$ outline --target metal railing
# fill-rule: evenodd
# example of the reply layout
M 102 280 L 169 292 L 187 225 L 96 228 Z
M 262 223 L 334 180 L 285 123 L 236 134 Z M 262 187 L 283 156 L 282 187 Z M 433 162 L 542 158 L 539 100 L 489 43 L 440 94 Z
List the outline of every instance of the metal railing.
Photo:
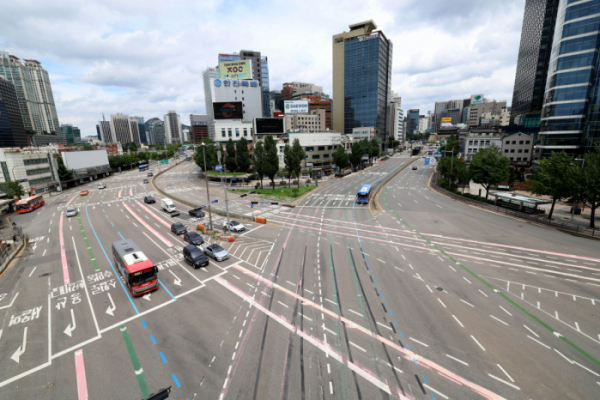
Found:
M 556 228 L 563 231 L 589 237 L 600 239 L 600 229 L 594 229 L 571 223 L 553 221 L 544 216 L 534 216 L 531 214 L 512 210 L 504 207 L 473 200 L 451 192 L 439 186 L 437 182 L 441 174 L 437 170 L 432 178 L 431 185 L 433 189 L 440 192 L 454 200 L 473 206 L 496 213 L 506 215 L 517 218 Z
M 15 254 L 23 247 L 25 238 L 22 236 L 17 236 L 15 241 L 11 243 L 3 242 L 0 243 L 0 273 L 2 273 L 12 259 Z

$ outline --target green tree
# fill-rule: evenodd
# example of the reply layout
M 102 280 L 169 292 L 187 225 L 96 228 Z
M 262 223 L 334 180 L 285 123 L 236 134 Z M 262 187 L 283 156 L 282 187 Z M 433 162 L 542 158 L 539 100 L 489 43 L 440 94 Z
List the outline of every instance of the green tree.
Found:
M 16 181 L 10 181 L 8 182 L 8 186 L 9 194 L 13 196 L 13 198 L 17 197 L 17 198 L 21 199 L 21 196 L 25 195 L 25 192 L 20 182 L 15 180 Z
M 294 173 L 294 168 L 295 170 L 297 160 L 296 155 L 293 151 L 292 147 L 287 143 L 284 148 L 284 162 L 286 169 L 286 176 L 288 179 L 288 188 L 291 183 L 291 178 Z
M 354 168 L 355 168 L 361 164 L 361 159 L 365 151 L 362 141 L 355 141 L 357 142 L 353 142 L 351 148 L 351 152 L 349 156 L 349 161 Z
M 369 153 L 371 158 L 376 158 L 379 156 L 380 152 L 380 145 L 376 138 L 374 138 L 370 141 L 369 146 Z
M 335 152 L 334 151 L 333 157 L 335 165 L 340 169 L 340 172 L 347 167 L 348 163 L 348 155 L 345 150 L 343 145 L 339 145 Z
M 444 156 L 452 156 L 452 150 L 454 156 L 458 156 L 458 155 L 460 151 L 460 144 L 458 139 L 456 135 L 452 134 L 448 139 L 445 145 L 440 147 L 439 152 Z
M 441 172 L 444 177 L 448 179 L 451 187 L 452 187 L 453 182 L 457 180 L 458 176 L 458 170 L 456 169 L 460 159 L 456 157 L 442 157 L 437 165 L 437 170 Z
M 206 168 L 209 170 L 213 170 L 214 166 L 218 164 L 217 152 L 217 148 L 212 140 L 208 138 L 203 138 L 202 143 L 206 145 L 204 146 L 199 145 L 196 149 L 196 153 L 194 157 L 195 163 L 204 171 L 205 166 L 204 162 L 203 149 L 204 147 L 204 153 L 206 156 Z
M 274 179 L 276 175 L 279 170 L 279 158 L 277 152 L 277 148 L 275 140 L 272 135 L 266 135 L 264 147 L 265 153 L 266 162 L 265 167 L 265 173 L 271 181 L 273 188 L 275 187 Z
M 64 164 L 61 156 L 57 158 L 58 168 L 58 172 L 60 181 L 65 181 L 73 179 L 73 174 L 72 170 L 68 170 Z
M 305 158 L 306 155 L 304 150 L 300 143 L 297 137 L 292 144 L 292 150 L 295 155 L 295 162 L 294 166 L 293 171 L 297 178 L 298 184 L 298 188 L 300 185 L 300 176 L 302 168 L 302 162 Z
M 578 201 L 582 199 L 587 203 L 591 210 L 590 227 L 595 229 L 595 214 L 596 210 L 600 205 L 600 144 L 597 144 L 594 151 L 589 152 L 584 155 L 582 165 L 575 164 L 570 168 L 573 170 L 571 182 L 575 189 L 575 196 L 570 200 L 571 202 Z M 579 159 L 574 162 L 579 164 Z
M 227 142 L 226 149 L 225 164 L 228 171 L 233 172 L 237 171 L 236 154 L 235 145 L 231 137 Z
M 251 159 L 248 147 L 248 142 L 243 136 L 238 142 L 236 148 L 236 158 L 238 170 L 242 172 L 247 173 L 250 167 L 251 163 Z
M 533 186 L 530 192 L 535 195 L 548 196 L 552 197 L 552 205 L 547 219 L 551 219 L 554 209 L 556 201 L 568 198 L 574 195 L 571 174 L 576 173 L 571 167 L 574 159 L 563 151 L 559 152 L 554 152 L 548 157 L 541 159 L 536 172 L 532 177 L 530 182 Z
M 254 147 L 253 163 L 254 171 L 259 177 L 260 181 L 260 187 L 263 188 L 263 176 L 265 175 L 267 162 L 266 161 L 266 155 L 263 144 L 260 140 Z
M 489 194 L 489 190 L 492 185 L 496 185 L 508 179 L 509 175 L 510 163 L 508 157 L 503 156 L 497 146 L 493 146 L 479 150 L 472 158 L 468 171 L 474 182 L 482 185 L 486 190 L 486 201 Z

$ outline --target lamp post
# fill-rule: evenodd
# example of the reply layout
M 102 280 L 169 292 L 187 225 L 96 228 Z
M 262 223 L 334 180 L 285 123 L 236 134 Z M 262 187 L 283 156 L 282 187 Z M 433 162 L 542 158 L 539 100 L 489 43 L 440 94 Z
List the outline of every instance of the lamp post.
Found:
M 223 184 L 223 171 L 225 168 L 225 179 L 226 179 L 226 175 L 225 162 L 223 162 L 221 166 L 221 182 L 224 188 L 224 192 L 226 207 L 227 223 L 226 228 L 229 232 L 230 222 L 228 206 L 228 202 L 227 191 L 226 182 L 225 180 L 225 184 Z M 221 163 L 221 157 L 222 153 L 220 147 L 217 152 L 218 158 L 219 163 Z
M 203 152 L 205 178 L 207 197 L 208 201 L 209 221 L 209 229 L 212 230 L 212 221 L 211 204 L 209 191 L 207 175 L 206 159 L 205 154 L 205 149 L 206 145 L 207 144 L 203 143 L 201 144 Z
M 572 208 L 571 213 L 571 220 L 570 218 L 571 223 L 573 222 L 574 214 L 574 210 L 576 206 L 577 202 Z M 582 161 L 582 163 L 581 167 L 583 168 L 585 163 L 585 159 L 583 158 L 577 158 L 573 160 L 576 161 Z

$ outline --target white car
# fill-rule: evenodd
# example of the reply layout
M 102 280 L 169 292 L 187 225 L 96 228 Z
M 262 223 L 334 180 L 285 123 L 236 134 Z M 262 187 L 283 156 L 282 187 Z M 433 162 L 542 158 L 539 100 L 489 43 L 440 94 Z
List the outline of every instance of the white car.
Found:
M 101 183 L 97 185 L 98 189 L 104 189 L 106 188 L 106 184 L 105 183 Z
M 224 229 L 230 228 L 227 230 L 234 232 L 240 232 L 245 230 L 245 226 L 242 224 L 236 221 L 231 221 L 228 228 L 227 223 L 224 223 L 223 225 Z

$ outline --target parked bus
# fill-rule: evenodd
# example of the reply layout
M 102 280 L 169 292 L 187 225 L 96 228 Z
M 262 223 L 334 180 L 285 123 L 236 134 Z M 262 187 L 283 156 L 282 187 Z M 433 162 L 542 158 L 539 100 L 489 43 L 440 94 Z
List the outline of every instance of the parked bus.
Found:
M 18 201 L 15 205 L 18 213 L 23 213 L 30 212 L 44 205 L 45 201 L 42 195 L 38 194 Z
M 361 188 L 357 194 L 357 200 L 356 198 L 357 203 L 363 203 L 368 204 L 370 200 L 371 194 L 371 186 L 370 184 L 366 184 L 361 187 Z
M 115 264 L 120 273 L 124 279 L 130 291 L 133 296 L 138 296 L 158 288 L 158 281 L 157 276 L 158 268 L 150 261 L 136 244 L 130 238 L 112 243 L 112 251 Z
M 145 164 L 146 165 L 139 165 L 139 171 L 141 172 L 149 169 L 149 165 Z

